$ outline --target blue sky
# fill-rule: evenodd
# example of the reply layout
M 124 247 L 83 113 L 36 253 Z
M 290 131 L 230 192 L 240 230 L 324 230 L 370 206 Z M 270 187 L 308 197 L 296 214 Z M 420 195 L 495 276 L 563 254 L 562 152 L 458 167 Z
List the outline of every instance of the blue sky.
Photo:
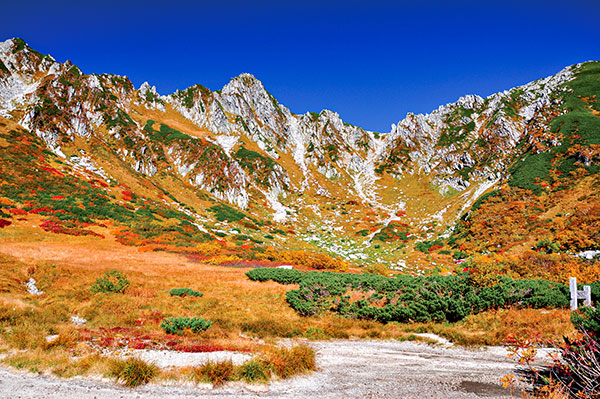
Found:
M 69 59 L 88 73 L 113 73 L 128 76 L 136 86 L 147 80 L 163 95 L 199 83 L 216 91 L 239 73 L 250 72 L 260 79 L 268 90 L 295 113 L 331 109 L 339 113 L 344 120 L 371 130 L 385 132 L 408 112 L 426 113 L 465 94 L 475 93 L 484 96 L 552 74 L 568 65 L 600 57 L 600 0 L 543 1 L 394 1 L 244 1 L 106 1 L 94 3 L 59 1 L 14 1 L 1 6 L 5 17 L 0 27 L 0 40 L 20 36 L 38 51 L 51 54 L 60 62 Z

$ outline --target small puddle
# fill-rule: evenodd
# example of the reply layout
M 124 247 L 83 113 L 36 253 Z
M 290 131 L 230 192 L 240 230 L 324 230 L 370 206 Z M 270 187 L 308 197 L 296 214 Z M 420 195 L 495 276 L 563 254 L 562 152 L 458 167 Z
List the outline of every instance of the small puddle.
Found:
M 464 392 L 473 393 L 479 396 L 484 397 L 496 397 L 500 396 L 505 397 L 510 397 L 510 391 L 505 389 L 501 386 L 496 384 L 464 380 L 459 384 L 458 389 Z

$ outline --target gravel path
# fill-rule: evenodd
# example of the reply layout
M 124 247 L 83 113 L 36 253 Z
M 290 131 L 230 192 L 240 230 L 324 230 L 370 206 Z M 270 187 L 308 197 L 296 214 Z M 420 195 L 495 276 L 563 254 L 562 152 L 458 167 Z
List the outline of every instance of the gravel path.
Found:
M 198 353 L 190 353 L 160 350 L 133 350 L 130 354 L 147 362 L 152 363 L 161 368 L 189 366 L 199 366 L 209 361 L 215 362 L 231 360 L 234 365 L 241 365 L 246 361 L 251 359 L 252 355 L 236 352 L 226 351 L 222 351 Z
M 63 380 L 47 376 L 18 373 L 0 368 L 0 398 L 53 398 L 68 399 L 121 398 L 125 399 L 142 398 L 305 398 L 317 397 L 321 399 L 341 398 L 510 398 L 510 392 L 501 388 L 498 381 L 503 375 L 513 372 L 516 363 L 506 359 L 506 350 L 498 347 L 480 350 L 434 346 L 409 342 L 383 341 L 330 341 L 310 343 L 317 350 L 317 363 L 319 370 L 311 375 L 273 383 L 268 385 L 254 385 L 248 386 L 238 382 L 228 384 L 215 390 L 208 384 L 175 386 L 151 384 L 133 389 L 126 389 L 107 380 L 78 378 Z

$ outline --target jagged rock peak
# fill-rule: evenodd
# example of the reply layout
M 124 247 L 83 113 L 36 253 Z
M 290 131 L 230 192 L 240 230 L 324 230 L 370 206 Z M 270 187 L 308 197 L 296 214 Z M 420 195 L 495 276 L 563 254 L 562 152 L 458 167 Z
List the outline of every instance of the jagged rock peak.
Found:
M 251 92 L 252 93 L 258 93 L 263 96 L 269 96 L 262 82 L 253 75 L 248 73 L 243 73 L 231 79 L 220 91 L 221 94 L 225 96 L 231 94 L 236 94 L 234 93 L 242 94 Z
M 55 59 L 50 55 L 40 53 L 32 48 L 21 38 L 16 37 L 0 42 L 0 54 L 5 57 L 22 52 L 33 53 L 50 62 L 55 62 Z
M 19 51 L 25 49 L 23 48 L 28 47 L 25 41 L 19 38 L 12 38 L 6 40 L 2 42 L 0 42 L 0 53 L 9 53 L 7 52 L 15 53 Z
M 158 94 L 155 86 L 150 86 L 150 84 L 146 81 L 143 83 L 142 83 L 138 90 L 141 95 L 144 96 L 149 92 L 156 96 L 158 96 Z
M 245 84 L 249 85 L 260 84 L 262 87 L 262 82 L 253 75 L 249 73 L 241 73 L 241 74 L 231 79 L 230 82 L 233 81 L 238 81 Z

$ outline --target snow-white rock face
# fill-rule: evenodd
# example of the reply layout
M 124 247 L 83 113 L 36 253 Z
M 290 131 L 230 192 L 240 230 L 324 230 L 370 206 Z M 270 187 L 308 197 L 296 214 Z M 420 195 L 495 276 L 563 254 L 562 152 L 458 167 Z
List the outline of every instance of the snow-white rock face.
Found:
M 576 66 L 566 68 L 555 75 L 510 90 L 495 94 L 485 99 L 476 95 L 468 95 L 460 98 L 457 102 L 441 106 L 430 114 L 422 115 L 408 114 L 406 118 L 393 125 L 378 153 L 378 161 L 384 163 L 389 160 L 394 150 L 401 148 L 405 149 L 411 162 L 397 165 L 396 174 L 408 171 L 433 174 L 433 182 L 439 186 L 442 193 L 451 188 L 458 191 L 466 190 L 471 184 L 460 171 L 469 170 L 467 174 L 481 174 L 481 170 L 471 171 L 490 148 L 489 143 L 493 142 L 498 155 L 493 168 L 481 168 L 487 172 L 483 177 L 487 186 L 506 166 L 505 160 L 513 155 L 512 151 L 527 133 L 527 127 L 546 106 L 557 105 L 557 97 L 566 82 L 573 78 Z M 464 143 L 475 143 L 475 150 L 471 149 Z
M 85 325 L 87 322 L 87 320 L 83 318 L 76 316 L 71 316 L 71 323 L 75 324 L 76 325 Z
M 133 168 L 133 169 L 140 173 L 147 175 L 151 177 L 155 175 L 156 174 L 158 170 L 155 164 L 149 160 L 148 159 L 144 159 L 142 160 L 138 160 L 130 166 Z
M 38 53 L 34 52 L 20 40 L 16 39 L 11 39 L 0 43 L 0 115 L 6 117 L 10 117 L 10 112 L 27 103 L 35 91 L 39 83 L 41 76 L 45 76 L 51 73 L 56 73 L 60 64 L 56 63 L 51 56 L 42 56 Z
M 554 94 L 562 85 L 572 79 L 574 70 L 580 66 L 580 64 L 571 67 L 567 67 L 556 74 L 527 84 L 515 90 L 522 89 L 523 93 L 520 97 L 525 104 L 519 113 L 525 120 L 526 122 L 531 120 L 539 110 L 548 105 L 556 102 Z
M 36 285 L 36 281 L 32 276 L 25 284 L 27 288 L 28 293 L 32 295 L 38 296 L 43 294 L 44 292 L 38 289 Z
M 278 160 L 281 153 L 290 154 L 303 176 L 293 188 L 301 192 L 310 187 L 319 185 L 312 173 L 316 171 L 328 179 L 336 179 L 344 174 L 356 181 L 355 188 L 360 197 L 368 198 L 371 194 L 369 186 L 376 180 L 373 161 L 375 157 L 370 149 L 374 142 L 373 133 L 354 126 L 344 124 L 338 114 L 327 110 L 322 111 L 316 118 L 313 114 L 295 115 L 268 93 L 260 81 L 250 74 L 242 74 L 232 80 L 219 92 L 212 92 L 200 86 L 195 86 L 165 97 L 165 101 L 170 104 L 185 117 L 202 128 L 217 133 L 215 140 L 228 155 L 243 136 L 247 136 L 253 141 L 274 160 Z
M 143 104 L 146 108 L 151 109 L 156 109 L 166 113 L 166 109 L 164 105 L 164 102 L 160 95 L 158 94 L 155 86 L 150 86 L 149 82 L 144 82 L 138 90 L 139 102 Z
M 239 140 L 239 136 L 217 135 L 215 138 L 215 140 L 223 149 L 225 153 L 229 156 L 233 147 L 237 144 Z
M 107 180 L 108 176 L 102 167 L 98 167 L 90 157 L 86 156 L 85 152 L 82 149 L 81 152 L 82 156 L 78 157 L 79 156 L 72 156 L 68 159 L 74 166 L 76 170 L 78 169 L 82 169 L 92 173 L 100 176 Z
M 576 254 L 576 256 L 577 256 L 583 259 L 590 260 L 596 259 L 600 258 L 600 250 L 586 250 L 588 251 L 583 251 Z

